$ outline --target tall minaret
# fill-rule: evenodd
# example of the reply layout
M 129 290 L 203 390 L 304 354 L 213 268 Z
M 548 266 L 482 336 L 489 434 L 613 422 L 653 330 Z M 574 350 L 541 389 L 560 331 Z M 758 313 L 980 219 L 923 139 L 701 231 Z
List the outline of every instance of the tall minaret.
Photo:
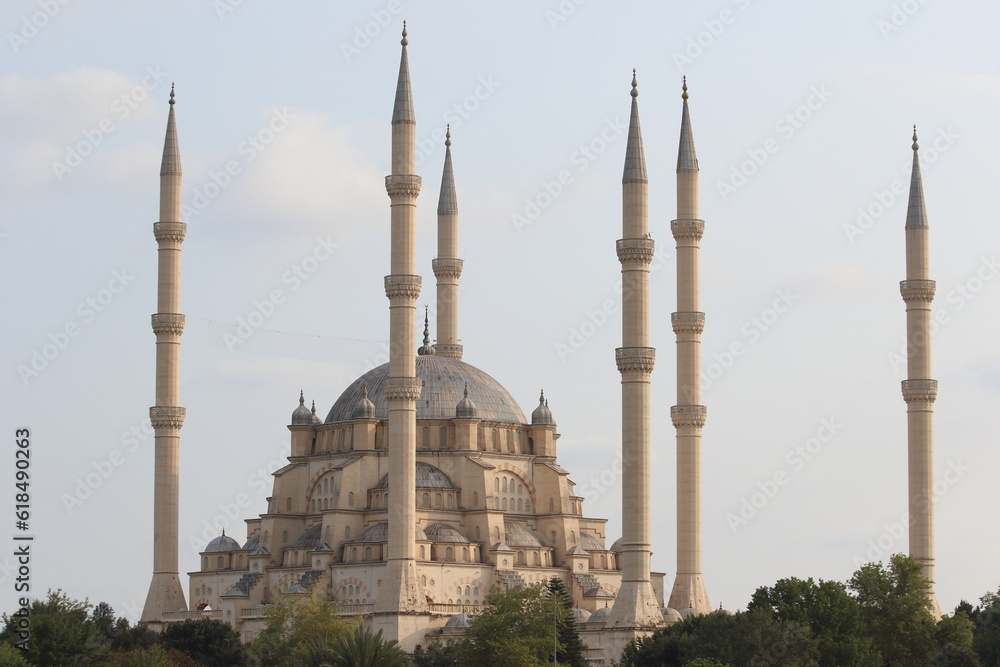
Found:
M 151 622 L 160 621 L 163 612 L 185 610 L 187 606 L 178 573 L 178 519 L 179 435 L 185 416 L 185 408 L 179 406 L 179 364 L 180 340 L 186 317 L 180 313 L 180 287 L 181 245 L 186 235 L 186 224 L 181 221 L 182 176 L 174 109 L 174 91 L 171 87 L 169 110 L 160 175 L 160 207 L 159 222 L 154 223 L 154 236 L 158 244 L 158 284 L 157 313 L 152 316 L 152 328 L 156 337 L 156 371 L 155 406 L 150 408 L 150 419 L 155 435 L 153 546 L 154 554 L 153 575 L 141 617 L 142 621 Z
M 937 392 L 937 381 L 931 378 L 931 305 L 937 284 L 929 278 L 929 259 L 928 226 L 921 178 L 916 130 L 914 125 L 912 149 L 913 159 L 908 208 L 905 222 L 906 280 L 900 282 L 901 295 L 906 305 L 907 352 L 907 379 L 902 382 L 902 393 L 907 406 L 908 464 L 909 553 L 923 566 L 923 574 L 930 582 L 927 594 L 932 602 L 935 618 L 942 617 L 934 586 L 934 531 L 933 508 L 934 499 L 933 456 L 933 406 Z
M 412 650 L 417 642 L 415 617 L 409 614 L 426 609 L 425 597 L 419 586 L 416 568 L 415 524 L 416 520 L 415 484 L 416 466 L 416 402 L 420 396 L 421 382 L 416 376 L 416 303 L 421 289 L 421 277 L 416 274 L 415 246 L 416 200 L 420 190 L 421 178 L 415 174 L 415 119 L 412 101 L 407 54 L 407 33 L 404 21 L 401 58 L 392 119 L 392 173 L 384 180 L 391 203 L 391 274 L 385 277 L 385 291 L 389 300 L 390 322 L 390 349 L 389 376 L 383 385 L 388 407 L 388 463 L 389 471 L 388 556 L 383 577 L 376 596 L 374 625 L 390 639 L 395 639 L 407 650 Z
M 704 221 L 698 218 L 698 164 L 689 116 L 686 77 L 682 91 L 683 107 L 677 166 L 677 219 L 671 222 L 671 231 L 676 241 L 677 287 L 677 311 L 671 315 L 677 346 L 677 404 L 671 408 L 671 418 L 676 429 L 677 449 L 677 573 L 667 606 L 677 610 L 692 608 L 705 612 L 711 611 L 701 568 L 701 485 L 700 464 L 701 434 L 706 418 L 706 407 L 700 404 L 700 336 L 704 328 L 705 314 L 699 311 L 699 245 L 704 229 Z
M 446 133 L 444 166 L 438 205 L 438 257 L 432 261 L 433 272 L 437 279 L 437 343 L 434 347 L 437 355 L 461 360 L 464 348 L 458 341 L 458 282 L 463 266 L 463 261 L 457 257 L 458 247 L 458 210 L 452 163 L 450 125 Z
M 623 238 L 616 242 L 617 254 L 622 266 L 622 291 L 630 297 L 623 300 L 622 309 L 623 346 L 616 350 L 617 365 L 622 377 L 622 448 L 623 468 L 621 565 L 622 582 L 606 625 L 610 628 L 651 628 L 663 623 L 662 612 L 651 583 L 650 570 L 650 375 L 654 367 L 655 349 L 649 346 L 649 265 L 654 255 L 654 241 L 648 236 L 647 179 L 638 113 L 636 77 L 633 69 L 631 112 L 623 177 Z

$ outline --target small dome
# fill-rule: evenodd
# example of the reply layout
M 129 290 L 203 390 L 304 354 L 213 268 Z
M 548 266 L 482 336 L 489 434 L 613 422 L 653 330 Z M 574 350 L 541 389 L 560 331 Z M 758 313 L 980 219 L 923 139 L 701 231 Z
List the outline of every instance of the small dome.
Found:
M 353 410 L 351 419 L 375 419 L 375 406 L 368 396 L 367 383 L 363 387 L 362 395 L 357 402 Z
M 444 627 L 449 628 L 464 628 L 469 627 L 469 616 L 465 613 L 460 613 L 449 618 Z
M 435 523 L 426 527 L 424 532 L 429 540 L 436 543 L 461 543 L 465 544 L 472 543 L 460 531 L 453 526 L 442 523 Z
M 457 489 L 446 474 L 434 466 L 427 463 L 418 461 L 416 464 L 416 488 Z M 385 489 L 389 488 L 388 473 L 380 479 L 375 489 Z
M 311 421 L 312 425 L 322 425 L 322 421 L 319 417 L 316 412 L 316 406 L 315 401 L 313 401 L 311 411 Z
M 613 542 L 609 550 L 609 551 L 617 553 L 621 553 L 622 549 L 621 548 L 622 537 Z
M 369 527 L 359 534 L 357 538 L 353 539 L 349 543 L 388 543 L 388 522 L 382 522 Z M 415 525 L 415 541 L 429 541 L 423 529 Z
M 243 545 L 242 550 L 245 551 L 252 551 L 256 550 L 259 546 L 260 538 L 260 534 L 258 533 L 249 538 L 247 542 Z
M 599 539 L 597 539 L 593 534 L 582 532 L 580 533 L 581 545 L 586 552 L 601 551 L 605 551 L 606 549 Z
M 475 403 L 470 399 L 468 389 L 468 383 L 466 383 L 462 400 L 456 405 L 456 418 L 476 418 L 477 415 Z
M 588 620 L 589 623 L 606 623 L 609 611 L 608 607 L 603 607 L 594 611 L 590 616 Z
M 682 619 L 687 619 L 696 616 L 700 616 L 705 613 L 695 608 L 689 608 L 680 609 L 679 613 Z
M 293 547 L 307 547 L 311 548 L 320 546 L 321 542 L 321 534 L 322 524 L 316 524 L 304 532 L 293 545 Z
M 507 545 L 514 547 L 544 548 L 535 535 L 530 532 L 524 524 L 512 522 L 505 522 L 506 537 L 505 541 Z
M 573 608 L 570 612 L 570 616 L 575 623 L 586 623 L 591 618 L 591 614 L 589 611 L 579 608 Z
M 720 607 L 720 608 L 716 610 L 712 613 L 714 613 L 717 615 L 726 616 L 731 616 L 735 615 L 731 611 L 724 609 Z
M 675 609 L 667 607 L 664 607 L 662 611 L 664 619 L 667 623 L 674 623 L 681 622 L 683 618 L 680 612 Z
M 217 537 L 210 541 L 204 550 L 204 552 L 211 553 L 217 553 L 235 551 L 240 550 L 240 545 L 236 540 L 228 536 L 227 537 L 224 532 L 221 536 Z
M 313 413 L 305 405 L 304 395 L 302 391 L 300 393 L 299 406 L 292 412 L 291 425 L 312 425 L 313 423 L 312 419 Z
M 549 407 L 548 408 L 548 403 L 544 396 L 544 391 L 542 391 L 540 395 L 539 404 L 532 413 L 531 422 L 533 425 L 537 425 L 541 424 L 546 425 L 556 425 Z

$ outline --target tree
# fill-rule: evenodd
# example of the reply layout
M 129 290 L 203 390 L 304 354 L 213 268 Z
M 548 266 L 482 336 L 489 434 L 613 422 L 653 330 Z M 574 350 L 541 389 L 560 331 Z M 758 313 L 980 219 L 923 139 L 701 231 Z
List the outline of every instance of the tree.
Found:
M 265 615 L 265 627 L 256 636 L 249 646 L 250 655 L 261 664 L 271 667 L 292 667 L 294 654 L 310 645 L 332 646 L 356 626 L 356 621 L 339 615 L 339 603 L 325 598 L 318 587 L 307 594 L 295 594 L 279 593 L 275 602 L 269 605 Z
M 458 644 L 454 643 L 443 644 L 439 643 L 432 643 L 425 649 L 419 645 L 412 656 L 412 662 L 415 667 L 459 667 Z
M 30 667 L 30 664 L 24 656 L 22 650 L 17 648 L 11 644 L 4 642 L 0 644 L 0 667 Z
M 973 609 L 971 604 L 963 600 L 956 610 L 956 614 L 964 610 L 973 624 L 973 648 L 984 665 L 994 666 L 1000 664 L 1000 589 L 995 593 L 990 591 L 980 598 L 980 604 Z
M 935 622 L 932 612 L 932 604 L 926 593 L 930 584 L 922 575 L 921 565 L 913 558 L 895 553 L 887 566 L 877 563 L 866 564 L 856 571 L 849 582 L 849 587 L 854 593 L 860 607 L 862 623 L 867 628 L 875 646 L 881 652 L 885 665 L 891 667 L 922 667 L 932 660 L 938 649 L 935 639 Z
M 820 580 L 817 584 L 812 578 L 806 579 L 788 578 L 777 581 L 774 586 L 757 588 L 748 607 L 749 612 L 758 609 L 769 611 L 776 620 L 798 622 L 808 625 L 817 642 L 819 655 L 818 662 L 821 667 L 872 667 L 882 664 L 881 658 L 861 622 L 861 610 L 857 600 L 850 596 L 843 583 Z
M 562 578 L 553 576 L 549 581 L 548 586 L 549 595 L 554 597 L 554 603 L 565 608 L 566 614 L 557 614 L 558 658 L 559 663 L 573 667 L 587 667 L 587 662 L 585 656 L 586 650 L 571 614 L 572 602 Z
M 553 634 L 552 602 L 545 586 L 540 584 L 515 590 L 496 591 L 487 596 L 488 608 L 472 617 L 464 640 L 459 643 L 457 650 L 460 665 L 475 665 L 479 667 L 508 667 L 513 664 L 522 667 L 546 667 L 552 664 Z M 566 607 L 558 606 L 556 610 L 557 616 L 569 616 Z
M 209 666 L 242 667 L 247 664 L 247 652 L 236 630 L 224 621 L 204 618 L 195 620 L 189 619 L 168 625 L 162 634 L 161 639 L 164 648 L 176 650 L 187 654 L 198 663 Z
M 395 640 L 384 640 L 381 629 L 373 635 L 367 628 L 355 627 L 352 631 L 341 637 L 330 647 L 320 647 L 310 648 L 297 658 L 296 664 L 300 667 L 405 667 L 411 664 L 408 655 L 400 648 Z
M 90 602 L 70 599 L 62 590 L 49 591 L 45 600 L 33 599 L 29 608 L 31 628 L 30 649 L 23 655 L 31 664 L 44 666 L 101 664 L 108 656 L 108 648 L 97 626 L 89 616 Z M 3 614 L 4 627 L 0 634 L 0 640 L 14 644 L 17 640 L 17 621 L 15 617 Z

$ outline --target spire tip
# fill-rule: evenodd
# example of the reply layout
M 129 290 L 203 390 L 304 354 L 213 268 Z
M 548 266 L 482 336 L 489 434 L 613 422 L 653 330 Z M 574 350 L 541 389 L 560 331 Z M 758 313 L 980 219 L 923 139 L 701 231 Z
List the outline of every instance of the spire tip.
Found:
M 913 126 L 912 145 L 912 150 L 917 151 L 919 147 L 917 140 L 916 125 Z
M 175 104 L 175 85 L 172 81 L 171 85 L 171 89 L 169 99 L 169 103 L 171 106 Z
M 406 28 L 406 20 L 403 21 L 403 26 L 401 44 L 404 47 L 408 45 L 408 41 L 407 36 L 408 34 Z
M 686 102 L 688 98 L 688 90 L 686 82 L 686 75 L 682 77 L 682 99 Z
M 633 67 L 633 76 L 631 84 L 632 85 L 631 96 L 635 99 L 638 95 L 637 84 L 636 71 Z
M 450 127 L 450 122 L 447 126 L 446 131 L 446 137 L 445 146 L 449 148 L 452 144 L 451 140 Z

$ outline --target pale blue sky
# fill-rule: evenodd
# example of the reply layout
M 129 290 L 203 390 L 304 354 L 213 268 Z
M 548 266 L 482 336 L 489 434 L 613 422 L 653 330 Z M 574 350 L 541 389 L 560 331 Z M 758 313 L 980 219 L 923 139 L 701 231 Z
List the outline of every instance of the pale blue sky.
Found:
M 937 510 L 938 591 L 943 609 L 998 587 L 1000 538 L 984 524 L 997 510 L 994 412 L 1000 390 L 1000 356 L 995 345 L 1000 297 L 996 124 L 1000 86 L 996 32 L 1000 9 L 988 2 L 608 2 L 190 2 L 17 2 L 0 8 L 0 124 L 0 268 L 9 316 L 2 330 L 4 429 L 33 428 L 34 594 L 57 587 L 136 616 L 151 572 L 152 439 L 141 432 L 153 394 L 155 280 L 158 171 L 170 82 L 174 80 L 189 229 L 184 247 L 182 401 L 189 415 L 182 433 L 181 570 L 195 569 L 204 529 L 246 493 L 245 518 L 264 510 L 261 479 L 277 466 L 300 387 L 323 415 L 387 337 L 388 208 L 382 178 L 388 172 L 390 116 L 403 18 L 409 23 L 412 82 L 421 147 L 418 258 L 426 283 L 420 303 L 432 304 L 435 207 L 443 153 L 433 137 L 452 121 L 464 268 L 460 322 L 467 360 L 494 375 L 529 412 L 543 386 L 561 431 L 560 463 L 571 471 L 588 515 L 608 518 L 608 542 L 620 536 L 620 485 L 613 462 L 620 443 L 616 240 L 621 234 L 620 183 L 632 69 L 638 69 L 640 110 L 650 182 L 650 225 L 660 253 L 651 281 L 652 343 L 659 351 L 654 381 L 654 570 L 674 573 L 674 345 L 668 317 L 675 308 L 672 220 L 681 76 L 688 75 L 706 228 L 702 256 L 703 362 L 709 418 L 703 448 L 704 571 L 712 603 L 741 609 L 755 588 L 790 575 L 846 580 L 860 562 L 907 549 L 894 527 L 905 508 L 905 407 L 899 392 L 904 311 L 897 284 L 904 276 L 902 226 L 909 173 L 911 124 L 920 130 L 940 326 L 935 338 L 937 469 L 943 491 Z M 230 351 L 223 337 L 277 289 L 281 302 L 259 331 Z M 789 480 L 742 526 L 731 516 L 778 472 Z M 18 370 L 69 326 L 75 333 L 35 377 Z M 796 451 L 825 426 L 834 435 L 808 462 Z M 338 246 L 302 281 L 292 269 L 332 244 Z M 0 558 L 0 603 L 11 608 L 10 559 Z M 119 465 L 93 490 L 85 482 L 113 456 Z M 229 520 L 227 533 L 243 536 L 242 522 Z M 560 171 L 569 183 L 552 198 Z

